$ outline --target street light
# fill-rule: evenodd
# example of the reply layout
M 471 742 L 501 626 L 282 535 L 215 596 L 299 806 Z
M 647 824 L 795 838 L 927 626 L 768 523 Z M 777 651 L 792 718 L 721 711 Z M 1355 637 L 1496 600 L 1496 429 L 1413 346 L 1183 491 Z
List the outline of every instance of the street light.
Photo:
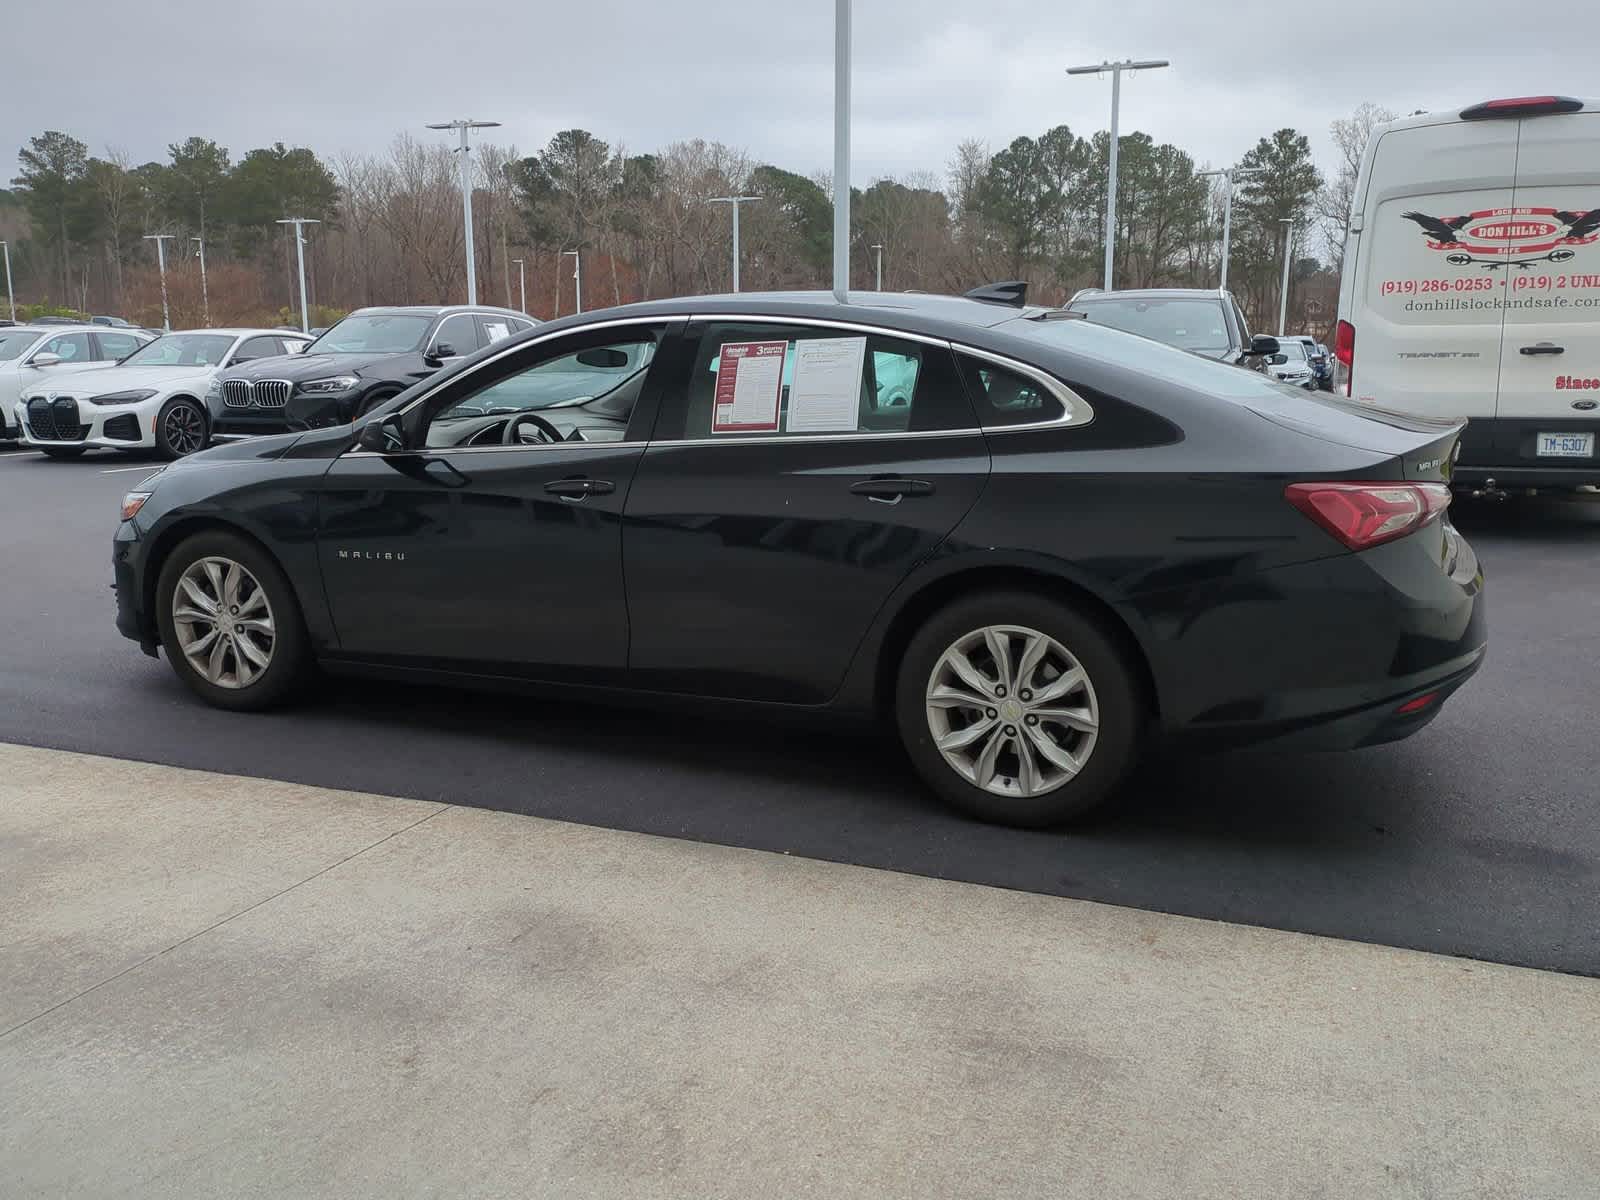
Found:
M 1223 223 L 1219 290 L 1226 290 L 1227 285 L 1230 251 L 1231 211 L 1235 178 L 1255 176 L 1262 173 L 1261 168 L 1245 168 L 1234 167 L 1197 173 L 1202 177 L 1221 176 L 1225 182 L 1224 218 Z
M 470 119 L 459 119 L 446 122 L 428 124 L 426 128 L 437 130 L 454 129 L 460 132 L 460 144 L 456 151 L 460 156 L 460 171 L 464 218 L 467 283 L 467 303 L 477 304 L 476 276 L 471 194 L 471 168 L 469 144 L 469 131 L 475 129 L 498 127 L 501 123 L 494 121 L 478 121 Z
M 876 285 L 875 290 L 881 293 L 883 289 L 883 280 L 882 259 L 884 247 L 882 243 L 875 243 L 869 248 L 876 252 L 876 267 L 875 271 Z
M 1100 74 L 1109 71 L 1113 78 L 1109 149 L 1106 228 L 1104 258 L 1104 289 L 1112 290 L 1116 226 L 1115 222 L 1117 190 L 1118 134 L 1120 99 L 1120 81 L 1122 72 L 1169 67 L 1169 60 L 1129 60 L 1114 62 L 1107 61 L 1099 64 L 1068 68 L 1066 73 L 1070 75 Z
M 169 234 L 158 234 L 156 235 L 144 235 L 144 240 L 153 240 L 156 244 L 158 256 L 158 265 L 163 311 L 163 330 L 166 334 L 171 332 L 167 290 L 165 282 L 164 251 L 164 242 L 176 236 Z
M 758 195 L 739 195 L 733 196 L 707 198 L 709 203 L 726 203 L 732 207 L 732 291 L 736 293 L 740 292 L 740 261 L 739 246 L 740 224 L 740 208 L 742 203 L 759 201 L 762 197 Z
M 208 288 L 204 249 L 204 241 L 202 236 L 193 236 L 190 240 L 197 243 L 202 287 L 203 319 L 205 325 L 210 326 Z
M 833 183 L 833 295 L 841 305 L 847 301 L 849 285 L 850 204 L 851 4 L 851 0 L 836 0 L 835 46 L 835 135 Z
M 519 277 L 520 311 L 527 313 L 524 259 L 519 258 L 511 260 L 519 267 Z
M 581 254 L 580 250 L 575 249 L 562 252 L 563 257 L 570 255 L 574 258 L 574 270 L 576 309 L 576 314 L 583 313 L 581 283 Z
M 4 258 L 8 298 L 10 309 L 11 322 L 16 323 L 16 308 L 12 286 L 12 280 L 8 241 L 0 240 L 0 247 L 4 252 Z
M 303 225 L 321 223 L 319 219 L 297 218 L 280 219 L 275 223 L 294 226 L 298 261 L 300 305 L 302 320 L 302 332 L 309 332 L 309 327 L 304 255 L 303 249 L 305 244 L 303 233 Z
M 1280 294 L 1279 337 L 1285 336 L 1286 324 L 1287 306 L 1293 236 L 1293 218 L 1280 218 L 1279 223 L 1286 225 L 1283 269 Z

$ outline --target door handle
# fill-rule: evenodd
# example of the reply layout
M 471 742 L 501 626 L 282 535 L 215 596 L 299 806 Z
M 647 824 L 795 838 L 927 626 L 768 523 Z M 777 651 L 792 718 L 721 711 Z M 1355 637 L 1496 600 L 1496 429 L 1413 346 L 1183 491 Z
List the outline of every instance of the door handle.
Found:
M 1524 346 L 1519 349 L 1520 354 L 1529 356 L 1540 355 L 1558 355 L 1564 353 L 1564 347 L 1548 342 L 1543 342 L 1528 346 Z
M 877 477 L 856 482 L 850 486 L 851 494 L 864 496 L 873 501 L 890 505 L 897 504 L 904 498 L 931 495 L 934 491 L 934 485 L 929 481 L 897 477 Z
M 547 483 L 543 489 L 548 493 L 554 494 L 570 502 L 580 502 L 591 495 L 609 494 L 615 491 L 615 484 L 611 481 L 584 477 L 560 479 Z

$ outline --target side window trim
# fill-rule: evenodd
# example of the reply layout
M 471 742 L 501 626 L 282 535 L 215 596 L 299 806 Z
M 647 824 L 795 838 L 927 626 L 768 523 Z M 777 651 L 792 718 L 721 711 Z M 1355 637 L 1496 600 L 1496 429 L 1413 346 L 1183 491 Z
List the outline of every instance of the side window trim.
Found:
M 982 432 L 986 434 L 1060 426 L 1084 425 L 1093 420 L 1093 408 L 1065 383 L 1040 369 L 1006 356 L 965 343 L 905 330 L 826 318 L 733 314 L 699 313 L 689 318 L 690 322 L 738 322 L 742 324 L 799 324 L 871 334 L 943 347 L 958 355 L 970 354 L 1029 377 L 1053 394 L 1063 404 L 1064 416 L 1045 421 L 1007 426 L 984 427 L 980 424 L 969 430 L 939 431 L 908 431 L 899 433 L 770 435 L 746 438 L 731 434 L 704 440 L 718 444 L 742 441 L 774 442 L 781 439 L 862 438 L 947 436 L 952 433 Z

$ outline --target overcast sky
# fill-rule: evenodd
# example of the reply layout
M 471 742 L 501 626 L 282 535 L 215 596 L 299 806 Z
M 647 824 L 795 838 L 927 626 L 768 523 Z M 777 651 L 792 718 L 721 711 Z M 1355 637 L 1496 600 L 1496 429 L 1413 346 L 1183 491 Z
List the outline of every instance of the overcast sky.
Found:
M 278 140 L 322 153 L 383 150 L 400 129 L 434 138 L 421 125 L 458 116 L 501 120 L 494 139 L 531 153 L 561 129 L 580 126 L 635 153 L 696 136 L 745 148 L 756 158 L 807 174 L 832 167 L 833 0 L 509 0 L 501 3 L 386 0 L 80 0 L 68 15 L 50 3 L 19 3 L 6 16 L 8 101 L 0 111 L 0 146 L 8 154 L 46 127 L 70 132 L 97 154 L 118 145 L 139 161 L 164 157 L 167 143 L 200 134 L 227 146 L 234 156 Z M 1519 8 L 1485 0 L 1341 0 L 1338 4 L 1196 3 L 1177 0 L 855 0 L 854 183 L 921 169 L 942 173 L 957 141 L 978 136 L 993 147 L 1063 122 L 1085 136 L 1108 124 L 1110 79 L 1065 76 L 1064 67 L 1111 58 L 1168 58 L 1173 67 L 1125 79 L 1121 129 L 1145 131 L 1214 166 L 1234 162 L 1264 134 L 1287 124 L 1311 136 L 1320 163 L 1331 160 L 1327 124 L 1368 99 L 1402 113 L 1528 93 L 1594 94 L 1596 33 L 1581 19 L 1510 36 Z

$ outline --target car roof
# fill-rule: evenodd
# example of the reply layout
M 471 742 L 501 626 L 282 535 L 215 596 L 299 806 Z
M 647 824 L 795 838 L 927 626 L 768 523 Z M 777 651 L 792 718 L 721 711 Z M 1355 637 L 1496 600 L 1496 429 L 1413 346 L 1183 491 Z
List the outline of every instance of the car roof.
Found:
M 1374 137 L 1382 133 L 1463 122 L 1462 112 L 1475 106 L 1478 102 L 1474 101 L 1433 112 L 1417 113 L 1375 126 L 1373 130 Z M 1569 115 L 1573 114 L 1537 114 L 1524 117 L 1513 117 L 1482 119 L 1482 124 L 1493 125 L 1500 120 L 1541 120 L 1546 116 Z M 1584 107 L 1576 112 L 1588 113 L 1600 111 L 1600 99 L 1577 97 Z
M 234 337 L 263 335 L 305 337 L 310 336 L 301 332 L 261 327 L 204 327 L 191 329 L 173 330 L 168 336 L 180 334 L 225 335 Z
M 1138 298 L 1147 299 L 1198 299 L 1221 300 L 1229 294 L 1217 288 L 1146 288 L 1142 289 L 1097 290 L 1081 292 L 1074 296 L 1070 303 L 1089 302 L 1111 299 Z
M 48 324 L 42 325 L 26 324 L 0 329 L 0 333 L 19 332 L 32 332 L 38 334 L 57 335 L 74 332 L 99 332 L 107 327 L 85 323 L 76 323 L 72 324 Z
M 359 308 L 347 315 L 352 316 L 382 314 L 434 316 L 457 313 L 481 313 L 512 316 L 527 320 L 535 320 L 527 314 L 498 306 L 480 305 L 379 305 Z
M 791 292 L 745 292 L 647 301 L 601 310 L 609 318 L 697 315 L 767 315 L 903 326 L 914 331 L 925 324 L 946 327 L 990 328 L 1016 319 L 1058 310 L 1037 306 L 1016 306 L 962 297 L 921 293 L 850 292 L 842 304 L 831 291 L 799 291 Z M 560 323 L 580 324 L 576 317 L 565 317 Z M 552 322 L 540 328 L 547 332 Z

